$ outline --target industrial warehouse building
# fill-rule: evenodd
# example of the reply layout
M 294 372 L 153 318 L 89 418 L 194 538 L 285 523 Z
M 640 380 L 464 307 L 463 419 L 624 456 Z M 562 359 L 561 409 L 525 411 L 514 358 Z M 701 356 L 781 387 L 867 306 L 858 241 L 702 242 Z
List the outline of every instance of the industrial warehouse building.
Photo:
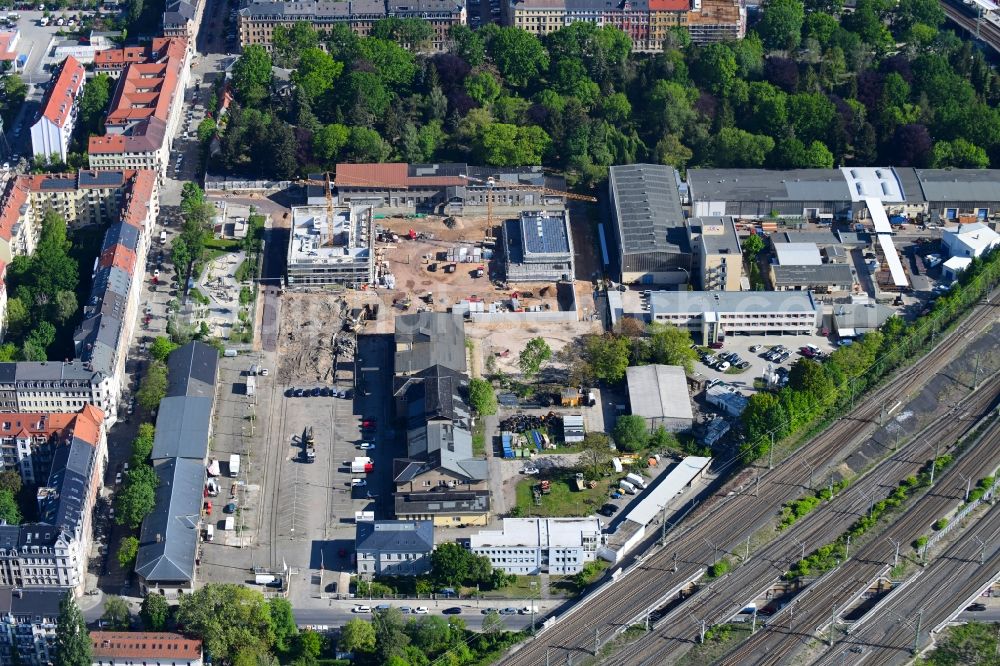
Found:
M 632 366 L 627 369 L 627 385 L 632 414 L 643 417 L 651 430 L 661 426 L 674 433 L 690 430 L 694 421 L 694 417 L 687 389 L 687 381 L 684 369 L 679 366 L 653 364 L 641 366 Z
M 675 170 L 668 166 L 649 164 L 634 164 L 610 167 L 609 173 L 613 234 L 617 247 L 620 281 L 624 283 L 659 284 L 683 284 L 690 281 L 692 255 L 678 188 L 678 178 Z
M 574 275 L 573 258 L 573 246 L 569 223 L 569 212 L 564 210 L 555 212 L 533 211 L 522 213 L 518 219 L 509 219 L 504 222 L 502 230 L 507 280 L 513 282 L 534 282 L 557 281 L 565 277 L 572 279 Z

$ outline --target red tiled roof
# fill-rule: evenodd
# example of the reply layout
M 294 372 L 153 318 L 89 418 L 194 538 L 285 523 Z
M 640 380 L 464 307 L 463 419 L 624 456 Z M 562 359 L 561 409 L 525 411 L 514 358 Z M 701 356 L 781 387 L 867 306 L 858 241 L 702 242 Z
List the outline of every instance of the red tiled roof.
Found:
M 22 209 L 28 205 L 28 188 L 23 176 L 19 176 L 11 181 L 7 190 L 0 201 L 0 238 L 7 241 L 11 240 L 14 226 L 20 217 Z
M 62 127 L 70 115 L 75 99 L 84 85 L 85 73 L 84 68 L 73 56 L 68 56 L 64 61 L 60 72 L 47 94 L 47 98 L 43 105 L 42 115 L 56 125 Z
M 134 273 L 136 258 L 135 253 L 126 247 L 119 244 L 117 244 L 105 250 L 100 257 L 99 264 L 102 268 L 115 267 L 123 269 L 130 275 Z
M 95 660 L 115 658 L 174 660 L 179 661 L 200 659 L 202 655 L 201 640 L 187 639 L 181 635 L 167 632 L 121 632 L 93 631 L 89 635 L 92 643 L 92 655 Z
M 100 439 L 100 435 L 104 420 L 104 411 L 93 405 L 87 404 L 77 414 L 73 429 L 74 436 L 84 441 L 96 446 Z
M 12 413 L 0 414 L 0 437 L 30 436 L 35 437 L 43 436 L 48 437 L 59 434 L 69 435 L 69 429 L 77 417 L 76 413 L 44 413 L 34 412 L 22 413 L 16 412 Z
M 674 11 L 672 12 L 687 11 L 690 9 L 690 0 L 649 0 L 649 7 L 650 11 Z
M 16 52 L 12 45 L 15 37 L 17 33 L 12 31 L 0 32 L 0 61 L 5 61 L 14 60 L 16 57 Z
M 334 183 L 338 186 L 373 187 L 389 187 L 402 188 L 408 185 L 408 165 L 404 163 L 386 163 L 382 164 L 338 164 Z
M 156 172 L 147 169 L 130 172 L 131 187 L 122 211 L 122 221 L 135 227 L 142 228 L 147 215 L 149 206 L 151 205 L 156 184 Z

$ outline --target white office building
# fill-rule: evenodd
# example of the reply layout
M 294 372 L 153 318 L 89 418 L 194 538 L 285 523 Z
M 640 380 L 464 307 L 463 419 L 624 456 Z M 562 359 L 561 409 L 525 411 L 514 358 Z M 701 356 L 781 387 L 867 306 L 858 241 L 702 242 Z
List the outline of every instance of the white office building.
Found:
M 503 520 L 502 530 L 484 530 L 470 538 L 470 550 L 477 555 L 489 557 L 494 568 L 501 569 L 510 574 L 529 575 L 544 573 L 566 575 L 578 573 L 587 562 L 595 561 L 597 549 L 602 545 L 601 524 L 599 517 L 583 518 L 507 518 Z

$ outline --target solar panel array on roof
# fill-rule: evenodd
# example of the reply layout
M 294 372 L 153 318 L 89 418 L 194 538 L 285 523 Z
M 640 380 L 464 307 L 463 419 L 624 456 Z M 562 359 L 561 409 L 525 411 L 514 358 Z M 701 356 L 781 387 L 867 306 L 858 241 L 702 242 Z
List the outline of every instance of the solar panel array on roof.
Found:
M 521 229 L 524 248 L 526 254 L 564 254 L 570 252 L 569 241 L 565 221 L 561 213 L 551 214 L 542 212 L 531 214 L 524 214 L 521 218 Z
M 124 174 L 119 171 L 109 171 L 101 170 L 97 171 L 91 170 L 83 170 L 78 173 L 79 183 L 80 187 L 95 186 L 115 187 L 122 185 L 124 178 Z
M 40 189 L 45 190 L 54 190 L 75 189 L 76 183 L 74 179 L 70 178 L 64 178 L 50 177 L 41 181 L 39 185 Z

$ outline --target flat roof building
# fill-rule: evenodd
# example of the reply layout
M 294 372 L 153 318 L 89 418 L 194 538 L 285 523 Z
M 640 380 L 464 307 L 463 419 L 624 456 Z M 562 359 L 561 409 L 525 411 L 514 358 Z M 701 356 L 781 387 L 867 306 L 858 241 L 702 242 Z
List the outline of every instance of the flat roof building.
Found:
M 624 283 L 659 284 L 682 284 L 690 282 L 691 251 L 678 189 L 678 178 L 675 170 L 669 166 L 650 164 L 633 164 L 609 167 L 609 180 L 613 234 L 617 244 L 620 281 Z
M 632 414 L 643 417 L 651 430 L 661 425 L 671 432 L 683 432 L 691 429 L 694 420 L 684 367 L 655 364 L 642 366 L 632 366 L 627 369 L 627 384 Z
M 743 218 L 759 218 L 773 215 L 812 218 L 840 216 L 850 216 L 852 195 L 841 171 L 836 169 L 798 169 L 779 171 L 759 169 L 691 169 L 686 173 L 693 216 L 731 215 Z
M 538 211 L 523 212 L 518 219 L 506 219 L 502 227 L 502 232 L 507 280 L 513 282 L 538 282 L 557 281 L 565 277 L 574 278 L 573 249 L 568 210 L 554 212 Z
M 851 291 L 854 284 L 854 270 L 851 265 L 844 263 L 828 263 L 813 265 L 771 265 L 771 279 L 775 291 L 809 291 L 826 294 Z
M 805 266 L 817 266 L 823 263 L 818 247 L 815 243 L 807 242 L 786 242 L 784 243 L 775 243 L 774 249 L 778 265 Z
M 292 207 L 292 224 L 287 255 L 287 281 L 290 286 L 307 286 L 337 284 L 344 285 L 371 284 L 374 274 L 374 257 L 371 212 L 370 208 L 339 206 L 333 208 L 333 219 L 329 220 L 330 210 L 325 206 L 312 205 Z
M 622 315 L 649 321 L 668 323 L 689 331 L 695 339 L 707 344 L 722 341 L 728 335 L 799 334 L 813 334 L 821 324 L 822 309 L 809 292 L 779 292 L 667 291 L 635 292 L 631 291 L 623 293 Z
M 595 560 L 597 549 L 602 543 L 602 526 L 599 518 L 504 518 L 501 530 L 484 530 L 469 537 L 469 548 L 475 554 L 488 557 L 494 569 L 503 569 L 507 574 L 534 575 L 545 573 L 569 575 L 580 572 L 586 563 Z
M 749 400 L 734 387 L 726 384 L 715 384 L 717 385 L 707 387 L 705 391 L 705 397 L 708 402 L 722 410 L 727 415 L 735 418 L 740 416 L 746 408 Z
M 833 308 L 833 330 L 839 338 L 854 338 L 879 328 L 891 317 L 895 315 L 895 310 L 889 307 L 875 303 L 859 304 L 836 304 Z
M 688 219 L 688 229 L 692 247 L 697 249 L 694 253 L 698 258 L 698 271 L 702 288 L 708 290 L 740 291 L 743 274 L 742 250 L 733 219 L 729 216 L 714 216 L 710 217 L 696 217 Z
M 1000 245 L 1000 235 L 983 223 L 978 222 L 945 229 L 942 235 L 942 245 L 951 257 L 973 258 L 981 256 L 986 252 Z

